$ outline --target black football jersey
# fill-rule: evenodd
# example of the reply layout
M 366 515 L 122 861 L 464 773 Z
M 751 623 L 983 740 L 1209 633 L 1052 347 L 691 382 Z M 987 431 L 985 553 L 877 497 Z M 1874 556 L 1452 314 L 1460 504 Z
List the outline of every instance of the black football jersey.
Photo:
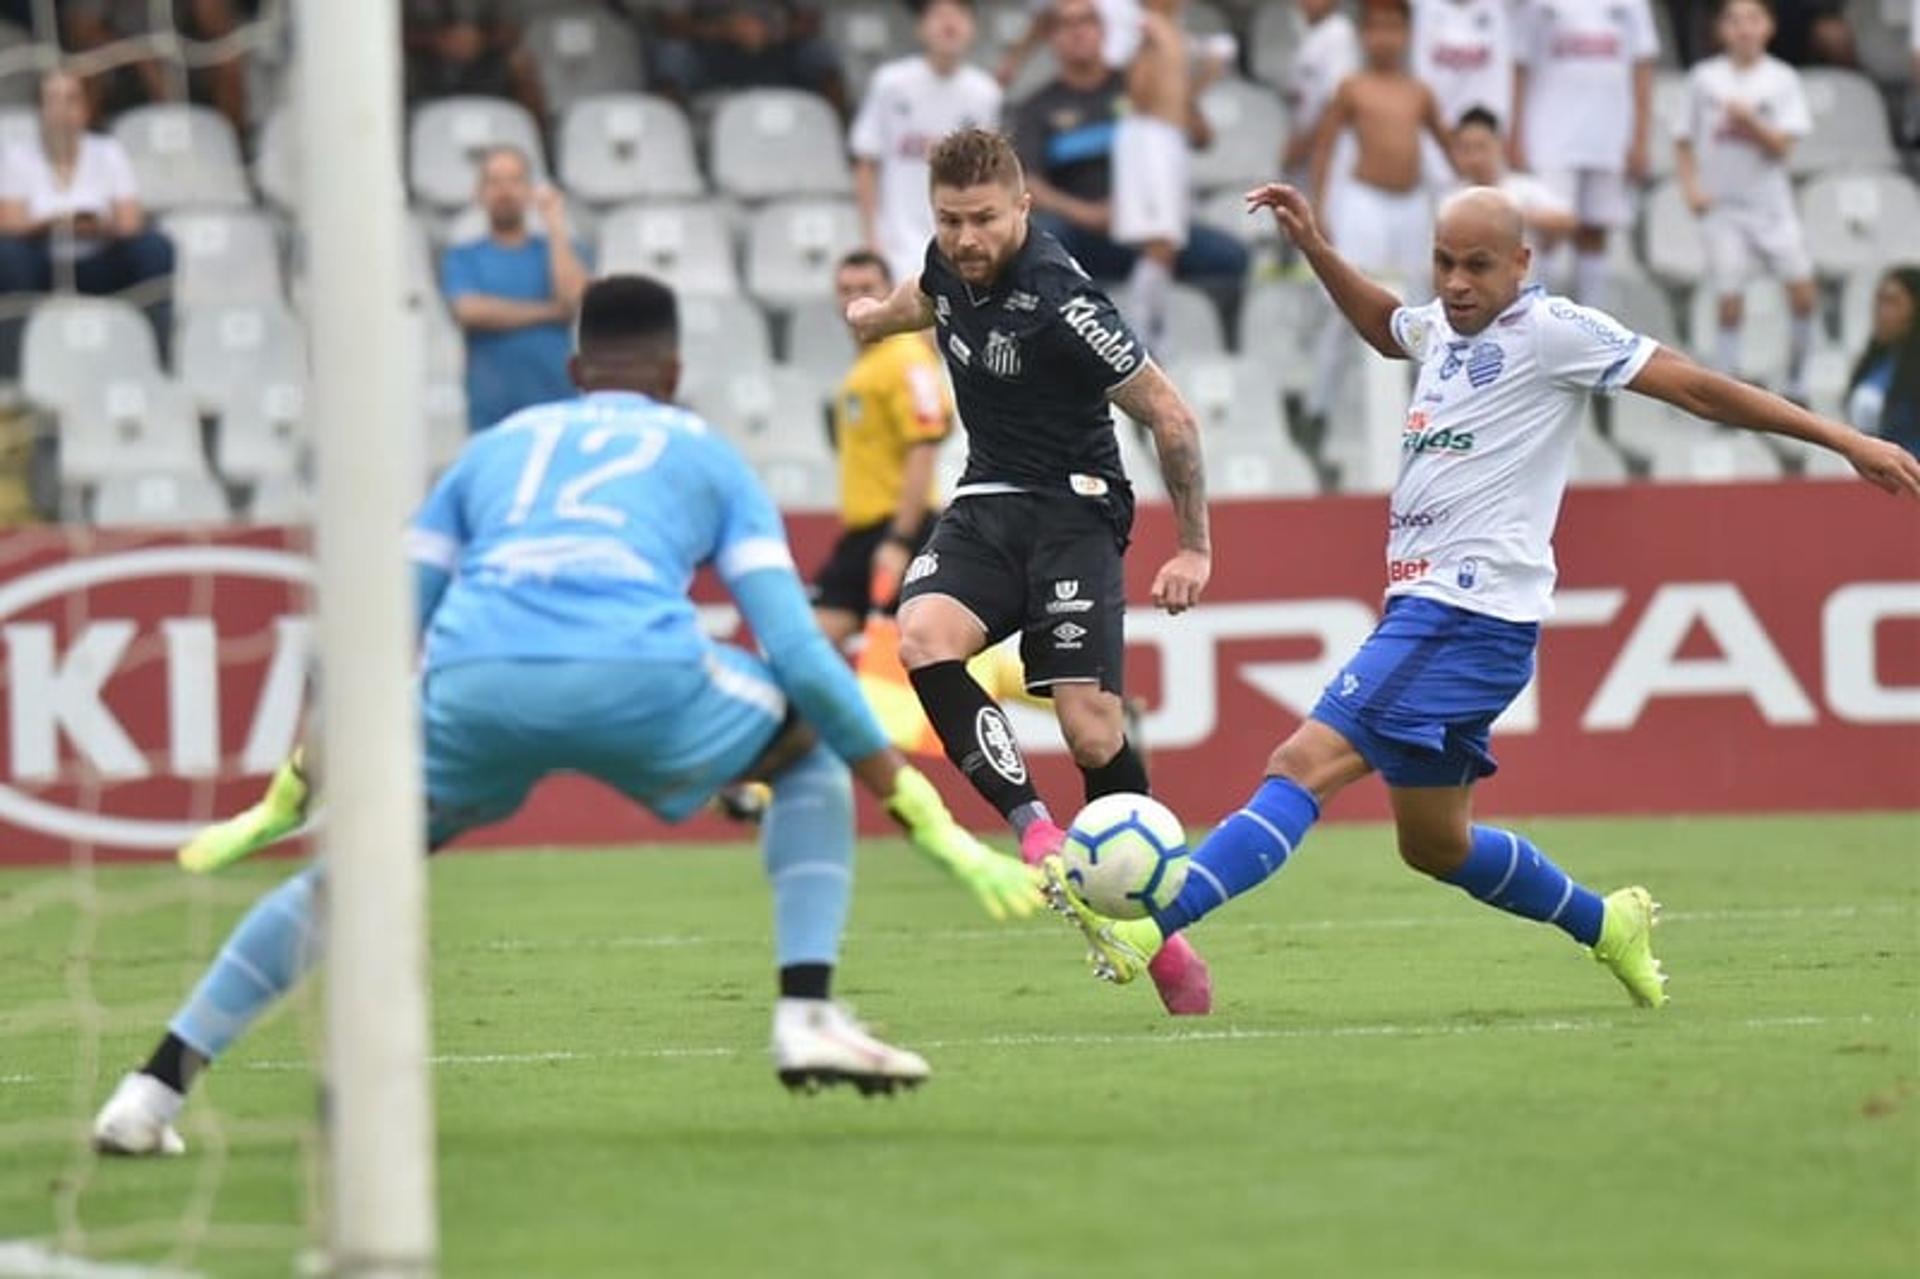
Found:
M 934 243 L 929 243 L 920 285 L 935 307 L 937 342 L 950 372 L 968 442 L 968 461 L 960 486 L 995 484 L 1096 497 L 1112 495 L 1117 513 L 1131 514 L 1131 491 L 1121 466 L 1107 396 L 1147 363 L 1147 351 L 1111 302 L 1052 235 L 1036 229 L 989 289 L 975 290 L 954 271 Z

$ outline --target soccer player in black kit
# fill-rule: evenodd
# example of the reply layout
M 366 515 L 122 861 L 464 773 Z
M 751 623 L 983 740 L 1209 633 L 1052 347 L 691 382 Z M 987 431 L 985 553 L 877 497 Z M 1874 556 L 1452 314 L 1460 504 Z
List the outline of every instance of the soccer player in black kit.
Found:
M 888 300 L 856 299 L 846 317 L 863 342 L 932 327 L 952 378 L 969 446 L 968 465 L 924 552 L 907 569 L 900 598 L 901 656 L 916 692 L 949 757 L 982 795 L 1008 818 L 1031 865 L 1059 849 L 1065 836 L 1038 795 L 1003 711 L 967 671 L 969 657 L 1018 631 L 1028 688 L 1051 698 L 1064 736 L 1085 781 L 1086 797 L 1149 790 L 1145 767 L 1125 735 L 1123 704 L 1123 555 L 1133 522 L 1133 492 L 1120 464 L 1109 404 L 1150 429 L 1177 518 L 1179 549 L 1153 579 L 1152 599 L 1172 614 L 1196 604 L 1210 575 L 1210 546 L 1197 422 L 1188 406 L 1110 302 L 1053 236 L 1029 228 L 1029 200 L 1020 163 L 1006 137 L 967 128 L 945 137 L 929 156 L 935 231 L 920 277 L 904 281 Z M 1162 949 L 1150 973 L 1166 1007 L 1174 1014 L 1203 1014 L 1211 1008 L 1210 974 L 1191 946 Z

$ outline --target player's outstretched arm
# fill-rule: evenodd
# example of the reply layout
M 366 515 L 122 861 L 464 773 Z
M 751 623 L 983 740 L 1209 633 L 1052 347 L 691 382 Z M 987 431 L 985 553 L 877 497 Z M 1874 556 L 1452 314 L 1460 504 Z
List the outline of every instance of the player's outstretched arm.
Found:
M 847 308 L 846 317 L 859 341 L 868 343 L 900 333 L 919 331 L 930 327 L 936 322 L 932 299 L 920 289 L 918 275 L 902 282 L 888 298 L 882 301 L 869 298 L 856 299 Z
M 1920 461 L 1898 445 L 1818 416 L 1771 393 L 1712 371 L 1662 346 L 1626 387 L 1630 390 L 1669 403 L 1697 416 L 1726 425 L 1787 436 L 1827 448 L 1845 458 L 1863 478 L 1891 494 L 1920 498 Z
M 1179 551 L 1157 572 L 1152 587 L 1153 602 L 1170 613 L 1177 614 L 1197 604 L 1211 574 L 1210 537 L 1202 456 L 1197 419 L 1172 382 L 1156 364 L 1150 363 L 1110 394 L 1111 401 L 1134 420 L 1145 424 L 1153 435 L 1163 478 L 1176 514 Z
M 1408 357 L 1392 333 L 1392 315 L 1402 305 L 1399 298 L 1364 275 L 1336 252 L 1318 225 L 1313 209 L 1303 193 L 1286 184 L 1269 183 L 1246 194 L 1249 211 L 1271 209 L 1284 234 L 1299 248 L 1312 270 L 1360 336 L 1379 353 L 1394 360 Z

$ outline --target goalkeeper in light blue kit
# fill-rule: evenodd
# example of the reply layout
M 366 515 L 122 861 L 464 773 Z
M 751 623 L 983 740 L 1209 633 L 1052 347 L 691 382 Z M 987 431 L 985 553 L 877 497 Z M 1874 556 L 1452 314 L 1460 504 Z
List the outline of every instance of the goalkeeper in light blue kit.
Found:
M 523 411 L 473 440 L 430 495 L 410 534 L 425 645 L 421 706 L 431 846 L 511 815 L 541 777 L 564 770 L 596 776 L 670 823 L 692 815 L 732 782 L 760 778 L 772 787 L 760 834 L 773 897 L 780 983 L 771 1044 L 779 1077 L 792 1088 L 850 1082 L 865 1093 L 918 1084 L 930 1073 L 922 1057 L 878 1041 L 828 996 L 851 893 L 855 817 L 848 770 L 884 803 L 918 848 L 962 881 L 994 917 L 1026 915 L 1041 903 L 1032 872 L 961 831 L 927 780 L 890 746 L 845 663 L 816 628 L 775 508 L 741 458 L 697 417 L 668 403 L 679 377 L 676 302 L 664 285 L 630 275 L 597 281 L 583 298 L 573 375 L 584 396 Z M 125 1077 L 94 1123 L 95 1146 L 117 1154 L 179 1153 L 174 1121 L 193 1078 L 296 982 L 315 959 L 317 865 L 270 891 L 239 924 L 145 1066 Z M 711 563 L 739 604 L 766 658 L 705 638 L 687 593 L 697 566 Z

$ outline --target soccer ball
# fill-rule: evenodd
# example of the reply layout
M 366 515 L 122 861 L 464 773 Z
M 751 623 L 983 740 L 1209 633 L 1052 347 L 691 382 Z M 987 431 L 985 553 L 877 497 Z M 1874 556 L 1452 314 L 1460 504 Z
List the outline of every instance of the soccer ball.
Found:
M 1171 904 L 1180 892 L 1188 872 L 1188 852 L 1181 822 L 1168 807 L 1145 795 L 1116 792 L 1093 801 L 1075 817 L 1062 850 L 1066 879 L 1093 910 L 1114 919 L 1137 919 Z

